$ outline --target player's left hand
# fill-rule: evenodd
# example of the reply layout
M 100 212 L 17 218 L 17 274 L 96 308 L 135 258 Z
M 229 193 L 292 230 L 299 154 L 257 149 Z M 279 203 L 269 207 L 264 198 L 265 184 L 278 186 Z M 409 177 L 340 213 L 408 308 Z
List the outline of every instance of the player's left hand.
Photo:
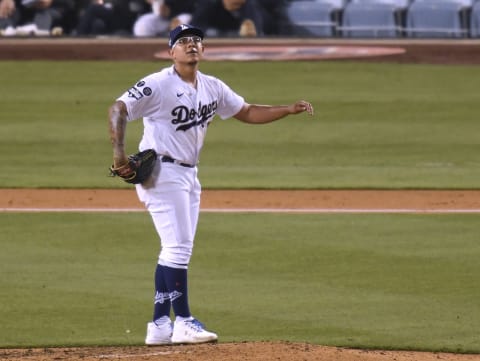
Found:
M 291 114 L 297 114 L 302 112 L 306 112 L 310 115 L 314 115 L 314 110 L 312 104 L 306 101 L 302 100 L 300 100 L 290 106 L 290 110 Z
M 114 164 L 110 168 L 110 176 L 117 176 L 121 178 L 128 183 L 137 184 L 145 182 L 150 176 L 153 171 L 157 157 L 156 152 L 152 149 L 148 149 L 144 151 L 129 155 L 128 160 L 126 163 L 119 166 Z

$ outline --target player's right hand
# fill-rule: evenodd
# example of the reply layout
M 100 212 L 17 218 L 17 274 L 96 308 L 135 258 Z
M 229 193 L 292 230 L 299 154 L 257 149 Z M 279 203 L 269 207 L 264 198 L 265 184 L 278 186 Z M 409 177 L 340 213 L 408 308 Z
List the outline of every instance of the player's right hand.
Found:
M 309 102 L 302 100 L 301 100 L 291 105 L 291 114 L 296 114 L 307 111 L 306 112 L 310 115 L 312 115 L 314 114 L 314 110 L 312 104 Z

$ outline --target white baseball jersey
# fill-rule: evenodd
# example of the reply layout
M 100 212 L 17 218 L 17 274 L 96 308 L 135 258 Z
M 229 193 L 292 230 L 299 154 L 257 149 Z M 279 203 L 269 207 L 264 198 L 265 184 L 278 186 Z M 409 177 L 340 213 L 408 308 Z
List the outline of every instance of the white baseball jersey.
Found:
M 125 102 L 128 113 L 127 121 L 132 121 L 143 117 L 144 133 L 138 149 L 142 150 L 152 148 L 160 155 L 167 155 L 177 160 L 190 164 L 197 164 L 209 124 L 217 113 L 222 119 L 231 117 L 240 111 L 244 103 L 244 99 L 227 86 L 224 82 L 214 77 L 197 72 L 197 85 L 196 89 L 182 80 L 177 73 L 173 65 L 156 73 L 150 74 L 138 82 L 117 99 Z

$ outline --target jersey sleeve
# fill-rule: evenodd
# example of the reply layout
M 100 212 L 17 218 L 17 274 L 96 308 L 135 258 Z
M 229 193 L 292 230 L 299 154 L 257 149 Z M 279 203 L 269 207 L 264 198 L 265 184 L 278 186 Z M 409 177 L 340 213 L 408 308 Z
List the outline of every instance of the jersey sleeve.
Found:
M 156 85 L 156 81 L 151 75 L 141 80 L 131 87 L 116 100 L 119 101 L 123 101 L 126 105 L 128 115 L 126 120 L 131 121 L 144 117 L 152 115 L 160 105 L 159 89 Z
M 226 84 L 219 80 L 220 92 L 219 102 L 218 106 L 217 113 L 222 119 L 226 119 L 232 117 L 240 111 L 243 106 L 245 102 L 244 98 L 236 93 L 229 87 Z

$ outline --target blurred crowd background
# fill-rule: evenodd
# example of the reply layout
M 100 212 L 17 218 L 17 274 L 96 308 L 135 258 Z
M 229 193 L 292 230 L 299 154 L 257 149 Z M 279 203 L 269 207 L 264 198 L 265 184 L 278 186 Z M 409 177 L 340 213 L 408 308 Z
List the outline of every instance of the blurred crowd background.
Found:
M 284 27 L 286 1 L 276 0 L 83 0 L 0 0 L 0 28 L 3 36 L 33 35 L 110 36 L 154 37 L 166 35 L 170 29 L 181 23 L 189 23 L 194 24 L 206 30 L 209 36 L 247 36 L 280 35 L 287 30 Z
M 23 36 L 67 36 L 88 37 L 111 36 L 151 37 L 166 36 L 171 29 L 181 23 L 188 23 L 203 29 L 208 37 L 252 37 L 275 36 L 350 37 L 480 37 L 480 0 L 0 0 L 0 35 L 4 37 Z

